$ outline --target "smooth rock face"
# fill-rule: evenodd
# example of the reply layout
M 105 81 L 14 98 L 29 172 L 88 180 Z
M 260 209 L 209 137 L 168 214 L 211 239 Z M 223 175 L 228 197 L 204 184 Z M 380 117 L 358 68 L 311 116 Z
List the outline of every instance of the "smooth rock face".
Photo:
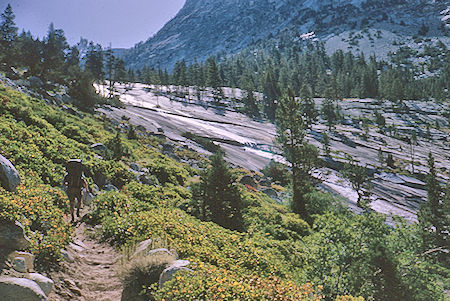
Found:
M 38 273 L 30 273 L 27 278 L 37 283 L 42 290 L 45 294 L 47 296 L 49 295 L 53 288 L 54 282 L 50 279 Z
M 174 262 L 161 273 L 159 281 L 159 286 L 161 289 L 164 285 L 164 283 L 172 279 L 175 274 L 179 272 L 192 272 L 192 270 L 186 267 L 191 263 L 189 261 L 185 260 L 178 260 Z
M 15 223 L 0 223 L 0 248 L 12 250 L 19 250 L 24 249 L 28 247 L 30 243 L 27 237 L 25 236 L 23 227 L 20 223 L 16 221 Z
M 19 185 L 21 180 L 18 172 L 11 162 L 0 154 L 0 183 L 2 187 L 3 187 L 7 190 L 13 192 L 15 191 L 17 186 Z
M 0 294 L 1 300 L 10 301 L 46 301 L 47 299 L 46 295 L 36 282 L 28 279 L 22 278 L 17 278 L 5 276 L 0 276 Z

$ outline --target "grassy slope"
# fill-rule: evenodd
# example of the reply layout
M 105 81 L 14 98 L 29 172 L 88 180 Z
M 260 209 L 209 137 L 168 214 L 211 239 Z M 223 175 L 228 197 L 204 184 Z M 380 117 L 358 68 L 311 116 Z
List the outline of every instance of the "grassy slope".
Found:
M 103 236 L 112 240 L 119 246 L 148 238 L 164 240 L 168 246 L 177 250 L 181 258 L 191 260 L 196 271 L 195 277 L 186 277 L 165 287 L 169 293 L 155 289 L 151 292 L 158 298 L 171 295 L 178 299 L 206 296 L 215 299 L 237 298 L 250 300 L 275 297 L 288 300 L 318 300 L 318 289 L 310 284 L 299 287 L 293 262 L 297 259 L 292 254 L 293 238 L 297 239 L 309 231 L 307 225 L 296 217 L 289 215 L 284 207 L 272 203 L 263 195 L 243 191 L 248 207 L 246 218 L 249 224 L 257 223 L 263 227 L 252 227 L 248 233 L 240 233 L 227 230 L 212 223 L 202 222 L 179 208 L 188 208 L 190 193 L 183 185 L 195 171 L 160 154 L 153 145 L 157 145 L 154 140 L 147 138 L 130 141 L 123 139 L 131 154 L 120 162 L 97 159 L 89 147 L 92 142 L 106 142 L 114 136 L 107 130 L 110 124 L 91 115 L 80 118 L 13 90 L 0 86 L 0 137 L 1 153 L 16 166 L 23 180 L 17 193 L 9 193 L 0 187 L 0 220 L 21 220 L 33 242 L 29 250 L 36 255 L 42 269 L 61 259 L 59 250 L 70 241 L 71 227 L 64 222 L 63 217 L 67 214 L 68 202 L 64 193 L 58 188 L 64 173 L 64 163 L 70 158 L 81 157 L 88 168 L 88 176 L 102 171 L 112 183 L 128 183 L 121 191 L 102 194 L 94 203 L 90 222 L 103 223 Z M 149 169 L 164 185 L 159 187 L 145 186 L 130 181 L 132 177 L 123 165 L 131 160 L 136 161 Z M 289 239 L 276 239 L 280 233 L 287 233 Z

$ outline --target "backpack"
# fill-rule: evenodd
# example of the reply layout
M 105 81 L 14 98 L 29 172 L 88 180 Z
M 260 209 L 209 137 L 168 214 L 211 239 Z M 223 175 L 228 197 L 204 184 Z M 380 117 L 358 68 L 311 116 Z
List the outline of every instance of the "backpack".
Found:
M 83 169 L 83 164 L 82 164 L 80 159 L 72 159 L 67 162 L 66 167 L 67 174 L 65 179 L 68 183 L 68 187 L 71 188 L 80 188 L 82 187 Z

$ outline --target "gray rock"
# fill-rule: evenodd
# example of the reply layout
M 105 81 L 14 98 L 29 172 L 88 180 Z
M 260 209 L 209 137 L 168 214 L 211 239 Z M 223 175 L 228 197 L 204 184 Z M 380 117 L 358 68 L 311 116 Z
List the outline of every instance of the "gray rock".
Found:
M 106 151 L 106 146 L 104 144 L 100 143 L 95 143 L 91 145 L 90 148 L 95 151 L 99 151 L 102 152 Z
M 186 267 L 191 263 L 189 261 L 185 260 L 178 260 L 174 262 L 161 273 L 159 280 L 159 288 L 163 288 L 165 282 L 166 282 L 172 279 L 176 273 L 183 272 L 192 272 L 192 270 Z
M 50 279 L 38 273 L 32 273 L 28 274 L 27 278 L 37 283 L 42 290 L 46 296 L 48 296 L 52 290 L 54 285 L 54 282 Z
M 148 254 L 149 256 L 160 255 L 167 254 L 165 255 L 171 256 L 175 256 L 175 254 L 167 249 L 165 248 L 160 248 L 158 249 L 154 249 L 149 251 Z
M 140 242 L 136 247 L 136 249 L 132 257 L 132 258 L 139 255 L 144 253 L 151 247 L 152 243 L 152 239 L 147 239 L 147 240 Z
M 267 188 L 260 191 L 262 192 L 268 196 L 272 198 L 277 198 L 278 196 L 278 195 L 277 191 L 272 188 Z
M 251 176 L 247 175 L 246 175 L 244 176 L 243 176 L 239 182 L 244 185 L 248 185 L 252 187 L 256 187 L 257 185 L 255 181 Z
M 135 171 L 140 172 L 140 168 L 138 164 L 136 163 L 131 163 L 130 166 L 131 169 Z
M 42 88 L 43 86 L 43 82 L 40 78 L 33 76 L 31 76 L 28 80 L 30 84 L 30 87 L 33 88 Z
M 25 262 L 25 258 L 23 257 L 15 257 L 12 262 L 13 269 L 21 273 L 26 273 L 27 271 L 26 265 Z
M 18 172 L 11 162 L 0 154 L 0 183 L 2 187 L 3 187 L 7 190 L 13 192 L 15 191 L 17 186 L 19 185 L 21 180 Z
M 266 178 L 262 179 L 259 182 L 259 184 L 260 186 L 271 187 L 272 181 Z
M 33 271 L 34 269 L 34 264 L 35 256 L 30 253 L 26 252 L 23 252 L 15 251 L 8 255 L 8 259 L 13 263 L 13 268 L 18 271 L 23 273 Z M 17 262 L 16 258 L 22 258 L 18 260 L 21 262 Z M 23 258 L 24 262 L 22 264 L 22 260 Z M 17 269 L 16 267 L 17 264 Z
M 173 154 L 174 150 L 174 144 L 169 142 L 168 142 L 162 145 L 162 152 L 167 155 L 168 154 Z
M 47 300 L 46 295 L 36 282 L 29 279 L 21 278 L 17 278 L 6 276 L 0 276 L 0 292 L 1 300 L 10 301 L 43 301 Z
M 119 189 L 113 185 L 111 184 L 106 184 L 104 188 L 106 191 L 119 191 Z
M 29 239 L 25 236 L 23 227 L 20 223 L 16 221 L 15 223 L 8 222 L 4 222 L 0 224 L 0 248 L 11 250 L 19 250 L 27 248 L 30 244 Z

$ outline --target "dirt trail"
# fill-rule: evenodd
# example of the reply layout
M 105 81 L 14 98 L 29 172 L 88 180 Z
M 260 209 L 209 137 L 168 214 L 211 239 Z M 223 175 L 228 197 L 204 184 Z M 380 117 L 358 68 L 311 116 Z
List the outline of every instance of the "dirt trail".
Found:
M 90 226 L 79 221 L 76 226 L 73 236 L 73 242 L 67 246 L 67 252 L 71 258 L 63 263 L 61 271 L 55 272 L 50 276 L 55 283 L 55 287 L 49 297 L 50 301 L 70 300 L 79 301 L 116 301 L 121 300 L 121 296 L 123 289 L 122 284 L 116 273 L 115 264 L 119 257 L 119 255 L 110 245 L 99 242 L 91 237 L 95 230 Z

